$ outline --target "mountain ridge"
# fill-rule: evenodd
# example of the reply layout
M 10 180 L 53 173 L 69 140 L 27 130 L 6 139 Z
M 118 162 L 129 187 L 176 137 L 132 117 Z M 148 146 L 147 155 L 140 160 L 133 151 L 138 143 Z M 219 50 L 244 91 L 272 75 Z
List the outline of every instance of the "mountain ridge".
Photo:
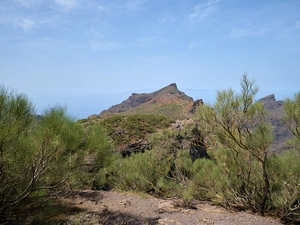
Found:
M 183 92 L 178 89 L 176 83 L 171 83 L 171 84 L 151 93 L 133 93 L 125 100 L 118 104 L 114 105 L 107 109 L 102 111 L 99 115 L 92 115 L 88 118 L 105 118 L 116 114 L 129 113 L 127 114 L 136 113 L 154 113 L 161 114 L 179 119 L 182 119 L 189 116 L 194 105 L 196 101 L 198 103 L 203 101 L 199 100 L 194 101 L 193 98 L 187 95 Z
M 112 106 L 97 115 L 91 115 L 89 119 L 97 118 L 102 119 L 116 115 L 133 114 L 159 114 L 179 120 L 183 120 L 192 118 L 195 108 L 200 105 L 204 104 L 202 99 L 195 100 L 178 89 L 176 83 L 171 83 L 171 84 L 151 93 L 133 93 L 125 100 L 118 104 Z M 274 94 L 271 94 L 257 100 L 264 104 L 265 109 L 269 111 L 267 119 L 272 125 L 274 138 L 271 148 L 271 152 L 275 152 L 279 153 L 290 148 L 285 143 L 286 140 L 294 137 L 286 125 L 280 120 L 284 114 L 283 105 L 284 102 L 276 99 Z

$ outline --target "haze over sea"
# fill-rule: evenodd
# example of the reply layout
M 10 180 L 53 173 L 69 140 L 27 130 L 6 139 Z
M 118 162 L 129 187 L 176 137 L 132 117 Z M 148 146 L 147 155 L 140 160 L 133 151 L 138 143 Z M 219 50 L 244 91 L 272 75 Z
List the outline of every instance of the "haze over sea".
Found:
M 85 95 L 85 94 L 74 96 L 63 96 L 63 102 L 53 101 L 53 96 L 49 97 L 42 97 L 35 99 L 39 104 L 40 108 L 47 108 L 49 105 L 62 104 L 66 106 L 68 110 L 69 114 L 79 119 L 87 118 L 89 116 L 93 114 L 99 114 L 103 110 L 107 109 L 113 105 L 118 104 L 125 100 L 133 93 L 148 93 L 159 90 L 157 89 L 143 89 L 117 93 L 104 93 L 100 95 Z M 178 87 L 180 91 L 184 92 L 195 100 L 199 99 L 203 99 L 204 103 L 213 104 L 216 96 L 217 90 L 213 90 L 205 89 L 201 90 L 193 89 L 181 89 Z M 292 97 L 295 91 L 289 90 L 260 90 L 256 97 L 257 100 L 261 98 L 271 94 L 275 94 L 276 100 L 282 100 L 287 97 Z M 59 96 L 56 97 L 59 99 Z

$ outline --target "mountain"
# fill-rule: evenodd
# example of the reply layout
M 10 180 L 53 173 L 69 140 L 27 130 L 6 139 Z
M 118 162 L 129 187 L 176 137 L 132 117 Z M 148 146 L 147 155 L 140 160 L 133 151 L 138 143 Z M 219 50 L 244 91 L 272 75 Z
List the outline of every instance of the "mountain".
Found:
M 267 117 L 267 120 L 271 123 L 273 127 L 273 131 L 274 139 L 271 148 L 272 152 L 276 152 L 279 153 L 290 148 L 286 146 L 285 141 L 285 140 L 293 138 L 293 135 L 286 125 L 281 121 L 281 119 L 284 114 L 283 103 L 285 102 L 278 100 L 276 100 L 274 94 L 272 94 L 260 99 L 259 101 L 263 103 L 265 107 L 265 109 L 269 111 L 269 113 Z
M 103 111 L 98 115 L 93 115 L 88 118 L 96 117 L 101 118 L 106 118 L 113 115 L 118 114 L 147 114 L 149 113 L 160 114 L 177 119 L 184 119 L 190 116 L 196 104 L 202 104 L 202 100 L 194 101 L 192 97 L 187 96 L 184 92 L 180 91 L 175 83 L 173 83 L 157 91 L 150 93 L 144 93 L 140 94 L 134 93 L 127 99 L 119 104 L 113 105 L 108 109 Z
M 97 115 L 91 115 L 89 119 L 97 118 L 102 119 L 110 117 L 114 115 L 146 114 L 159 114 L 179 120 L 182 120 L 191 118 L 195 108 L 203 103 L 202 99 L 194 101 L 192 97 L 187 96 L 184 92 L 180 91 L 175 83 L 173 83 L 157 91 L 150 93 L 140 93 L 142 94 L 133 93 L 130 97 L 119 104 L 114 105 Z M 280 120 L 284 114 L 283 105 L 283 101 L 277 100 L 276 101 L 274 93 L 258 100 L 263 103 L 265 107 L 269 112 L 267 119 L 272 125 L 274 138 L 271 148 L 271 152 L 279 153 L 290 148 L 284 143 L 287 139 L 294 138 L 288 127 Z

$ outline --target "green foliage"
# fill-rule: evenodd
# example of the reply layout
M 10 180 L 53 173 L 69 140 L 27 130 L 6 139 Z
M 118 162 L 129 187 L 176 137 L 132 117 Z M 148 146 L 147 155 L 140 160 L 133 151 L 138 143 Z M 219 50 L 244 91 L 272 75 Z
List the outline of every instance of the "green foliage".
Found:
M 151 135 L 149 140 L 152 140 L 153 147 L 151 151 L 147 151 L 144 153 L 133 154 L 129 157 L 116 159 L 111 166 L 103 170 L 101 176 L 98 176 L 96 181 L 98 186 L 104 186 L 106 181 L 109 187 L 120 190 L 131 190 L 137 192 L 149 192 L 166 197 L 167 196 L 180 196 L 182 187 L 171 174 L 173 168 L 175 156 L 171 152 L 171 145 L 160 145 L 161 141 L 166 140 L 166 138 L 174 135 L 172 130 L 164 129 Z
M 175 104 L 170 103 L 168 104 L 163 104 L 159 107 L 156 110 L 158 114 L 160 114 L 164 115 L 178 119 L 183 118 L 185 118 L 186 115 L 184 115 L 185 111 L 186 111 L 185 108 L 187 106 Z
M 113 153 L 112 148 L 112 144 L 106 134 L 100 126 L 87 126 L 85 129 L 83 149 L 84 149 L 84 164 L 82 167 L 74 177 L 73 179 L 73 183 L 76 189 L 104 189 L 108 187 L 108 182 L 106 178 L 107 170 L 113 162 L 117 159 L 117 155 Z
M 25 204 L 26 200 L 30 198 L 39 198 L 51 195 L 55 195 L 56 191 L 65 184 L 70 175 L 76 170 L 79 164 L 80 156 L 79 148 L 82 141 L 82 128 L 73 119 L 66 115 L 65 108 L 57 106 L 46 110 L 40 119 L 34 120 L 34 109 L 33 105 L 26 96 L 17 94 L 4 87 L 0 87 L 0 123 L 1 127 L 0 134 L 0 212 L 3 220 L 7 216 L 12 208 Z
M 18 94 L 0 86 L 0 222 L 9 214 L 11 209 L 21 207 L 26 209 L 30 200 L 53 196 L 62 191 L 72 188 L 114 189 L 130 191 L 151 193 L 165 197 L 181 197 L 187 199 L 211 200 L 225 206 L 251 210 L 263 214 L 271 209 L 286 220 L 298 220 L 300 213 L 300 129 L 300 92 L 292 99 L 285 99 L 284 108 L 286 113 L 283 120 L 296 137 L 288 143 L 296 150 L 285 152 L 281 155 L 270 155 L 269 151 L 272 140 L 272 128 L 266 121 L 266 111 L 261 103 L 253 101 L 258 90 L 253 81 L 248 80 L 247 75 L 243 75 L 241 82 L 242 91 L 239 95 L 231 89 L 219 91 L 214 105 L 203 105 L 198 107 L 197 116 L 197 125 L 212 160 L 203 159 L 191 160 L 188 150 L 194 126 L 188 124 L 180 131 L 169 128 L 175 120 L 164 116 L 151 114 L 119 115 L 104 119 L 81 120 L 77 122 L 66 114 L 66 108 L 57 106 L 45 110 L 41 118 L 36 120 L 34 116 L 35 111 L 33 105 L 26 96 Z M 133 154 L 129 157 L 123 158 L 111 150 L 118 146 L 129 144 L 132 140 L 149 139 L 152 149 L 143 153 Z M 37 220 L 42 221 L 48 215 L 46 210 Z M 161 108 L 167 111 L 175 110 L 172 105 Z
M 219 167 L 219 175 L 220 183 L 216 187 L 216 191 L 222 203 L 229 206 L 238 208 L 243 209 L 249 209 L 257 211 L 261 211 L 261 198 L 263 195 L 265 186 L 262 166 L 249 152 L 245 151 L 232 151 L 232 149 L 220 147 L 217 151 L 215 157 L 217 163 Z M 268 173 L 268 178 L 270 176 Z
M 179 179 L 184 188 L 183 189 L 182 196 L 187 199 L 214 200 L 216 199 L 216 195 L 215 188 L 219 179 L 219 174 L 220 170 L 217 164 L 210 160 L 204 159 L 198 159 L 193 162 L 187 151 L 181 151 L 179 156 L 176 162 L 176 173 L 177 179 Z
M 164 129 L 154 133 L 149 136 L 149 140 L 151 143 L 153 147 L 152 148 L 157 150 L 158 151 L 161 149 L 167 149 L 172 150 L 170 149 L 174 148 L 174 144 L 176 147 L 176 136 L 179 134 L 173 129 Z
M 215 158 L 218 164 L 222 165 L 224 178 L 228 180 L 228 189 L 222 192 L 226 200 L 226 204 L 235 205 L 238 207 L 248 207 L 263 214 L 267 207 L 269 194 L 269 177 L 266 165 L 268 151 L 273 138 L 271 127 L 266 121 L 266 112 L 262 104 L 253 100 L 258 90 L 253 81 L 248 80 L 246 73 L 241 80 L 241 85 L 242 89 L 241 94 L 237 94 L 231 89 L 218 92 L 216 103 L 212 106 L 205 105 L 198 108 L 199 122 L 199 128 L 207 138 L 208 145 L 215 149 Z
M 186 126 L 180 131 L 172 129 L 150 130 L 151 135 L 147 137 L 152 146 L 152 150 L 142 154 L 134 154 L 127 158 L 120 158 L 114 161 L 111 165 L 99 171 L 96 180 L 101 185 L 107 184 L 111 187 L 122 190 L 131 190 L 141 192 L 151 192 L 166 197 L 182 197 L 186 199 L 192 199 L 211 200 L 224 206 L 264 213 L 270 210 L 275 210 L 282 218 L 295 219 L 299 218 L 300 202 L 299 198 L 300 170 L 299 156 L 292 151 L 287 152 L 281 155 L 270 155 L 269 150 L 273 138 L 271 125 L 266 122 L 266 112 L 263 105 L 254 101 L 257 88 L 253 81 L 248 80 L 247 75 L 243 75 L 241 82 L 242 91 L 237 95 L 232 89 L 219 91 L 215 105 L 203 105 L 198 108 L 198 129 L 203 137 L 204 144 L 210 148 L 208 150 L 212 160 L 202 159 L 192 160 L 188 152 L 188 140 L 192 135 L 192 127 Z M 130 129 L 135 129 L 147 124 L 143 119 L 138 117 L 132 118 L 121 116 L 98 122 L 113 136 L 118 128 L 123 127 L 119 132 L 120 136 L 126 136 Z M 287 113 L 285 120 L 290 126 L 297 135 L 298 115 Z M 291 113 L 297 110 L 293 100 L 288 107 L 292 108 Z M 133 137 L 142 137 L 137 133 L 129 133 Z M 183 141 L 177 138 L 184 132 Z M 293 145 L 296 149 L 296 141 Z
M 70 175 L 78 170 L 82 160 L 82 155 L 83 131 L 81 126 L 72 118 L 67 115 L 65 107 L 55 106 L 44 111 L 42 118 L 38 121 L 32 134 L 34 134 L 35 156 L 39 163 L 35 166 L 39 167 L 44 170 L 43 175 L 44 177 L 43 182 L 47 181 L 47 185 L 51 187 L 56 187 L 65 182 Z M 43 162 L 40 162 L 40 158 L 47 162 L 47 164 L 43 166 Z
M 90 154 L 95 154 L 96 157 L 95 162 L 98 168 L 106 167 L 110 165 L 112 162 L 112 150 L 111 152 L 112 145 L 102 128 L 103 127 L 97 126 L 91 126 L 86 132 L 86 144 L 85 148 L 88 152 Z
M 174 120 L 161 115 L 145 114 L 137 115 L 119 115 L 110 117 L 99 121 L 99 126 L 103 127 L 106 131 L 108 135 L 112 138 L 114 146 L 117 146 L 123 144 L 129 143 L 133 139 L 137 140 L 140 139 L 145 138 L 147 134 L 153 133 L 158 129 L 163 129 L 169 126 Z
M 284 218 L 299 218 L 300 212 L 300 161 L 297 152 L 290 150 L 292 151 L 286 151 L 281 155 L 272 155 L 268 160 L 268 168 L 270 172 L 272 182 L 271 183 L 271 187 L 270 196 L 272 204 L 275 209 L 281 209 L 277 212 Z
M 294 148 L 296 152 L 296 154 L 292 151 L 283 155 L 283 156 L 278 159 L 279 168 L 283 168 L 280 174 L 275 176 L 280 178 L 279 182 L 277 183 L 280 191 L 278 195 L 278 190 L 271 194 L 275 194 L 274 200 L 277 205 L 275 205 L 283 209 L 282 213 L 285 217 L 290 218 L 294 218 L 294 217 L 299 219 L 300 215 L 300 175 L 299 171 L 300 165 L 300 92 L 297 92 L 292 99 L 290 98 L 285 99 L 284 103 L 284 107 L 285 115 L 283 118 L 284 123 L 285 123 L 293 134 L 294 138 L 290 140 L 287 140 L 287 144 Z
M 294 98 L 289 98 L 285 99 L 284 104 L 285 115 L 283 118 L 284 123 L 285 123 L 293 134 L 294 135 L 294 139 L 288 141 L 288 144 L 299 151 L 299 155 L 300 153 L 300 92 L 299 92 L 294 95 Z
M 35 109 L 34 110 L 33 104 L 29 102 L 28 98 L 24 95 L 18 95 L 12 91 L 10 91 L 6 88 L 4 86 L 0 86 L 0 128 L 1 126 L 0 133 L 0 153 L 3 159 L 5 154 L 11 154 L 13 153 L 9 150 L 15 146 L 11 145 L 22 146 L 21 142 L 25 140 L 21 139 L 26 135 L 26 131 L 29 129 L 34 118 L 33 117 Z
M 160 181 L 160 185 L 163 187 L 161 179 L 165 178 L 169 172 L 170 166 L 168 159 L 162 159 L 156 154 L 152 152 L 147 152 L 143 154 L 139 153 L 135 154 L 130 157 L 124 158 L 117 160 L 111 168 L 111 172 L 110 181 L 113 187 L 117 189 L 124 190 L 132 190 L 140 192 L 148 192 L 154 189 L 156 192 L 157 190 L 162 191 L 156 188 L 157 182 Z
M 189 110 L 191 106 L 191 102 L 188 101 L 183 99 L 177 98 L 179 99 L 170 99 L 164 97 L 164 96 L 160 96 L 163 97 L 155 102 L 148 104 L 143 105 L 143 104 L 133 108 L 129 109 L 125 109 L 125 112 L 114 113 L 116 114 L 129 115 L 161 115 L 175 119 L 185 119 L 188 115 L 190 116 Z M 164 93 L 165 94 L 168 92 Z
M 32 144 L 32 138 L 28 132 L 31 128 L 34 110 L 33 106 L 24 95 L 18 95 L 2 86 L 0 89 L 0 127 L 1 125 L 0 134 L 0 213 L 4 212 L 10 205 L 13 205 L 20 200 L 28 195 L 26 191 L 31 186 L 27 179 L 31 176 L 30 172 L 31 154 L 33 153 Z M 26 194 L 22 194 L 25 190 Z

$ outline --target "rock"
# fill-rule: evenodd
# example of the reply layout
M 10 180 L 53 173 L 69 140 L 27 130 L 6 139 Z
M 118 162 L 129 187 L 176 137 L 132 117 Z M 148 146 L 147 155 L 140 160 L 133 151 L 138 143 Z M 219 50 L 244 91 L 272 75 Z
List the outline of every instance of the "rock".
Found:
M 195 160 L 199 158 L 202 158 L 211 159 L 207 152 L 207 150 L 205 146 L 202 142 L 197 142 L 195 141 L 191 143 L 190 150 L 190 154 L 193 160 Z
M 131 202 L 129 200 L 125 199 L 119 202 L 121 203 L 119 204 L 124 205 L 124 207 L 132 205 L 131 204 Z
M 204 104 L 202 99 L 197 99 L 199 100 L 194 101 L 192 108 L 190 111 L 191 113 L 195 113 L 196 111 L 196 109 L 199 105 L 200 106 Z
M 128 145 L 123 149 L 122 148 L 121 153 L 123 157 L 130 156 L 132 152 L 133 153 L 142 153 L 146 150 L 150 150 L 151 149 L 151 145 L 149 141 L 145 140 L 141 139 L 143 140 L 139 140 L 136 142 L 132 143 Z

